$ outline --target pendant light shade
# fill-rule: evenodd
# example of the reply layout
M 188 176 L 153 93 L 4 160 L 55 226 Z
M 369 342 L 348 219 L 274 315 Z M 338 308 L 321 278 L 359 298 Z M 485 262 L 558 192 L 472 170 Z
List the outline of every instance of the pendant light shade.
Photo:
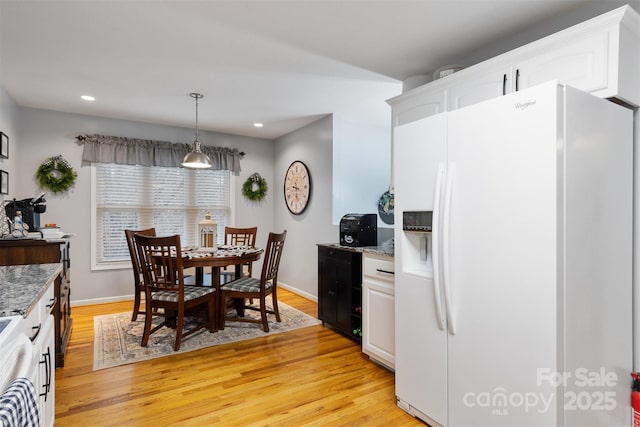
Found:
M 182 166 L 188 168 L 197 169 L 212 168 L 212 163 L 209 157 L 201 151 L 201 144 L 199 140 L 198 121 L 198 101 L 205 96 L 198 93 L 190 93 L 191 97 L 195 98 L 196 102 L 196 130 L 194 140 L 194 145 L 193 150 L 186 155 L 183 160 Z
M 210 158 L 206 154 L 201 151 L 200 146 L 200 142 L 198 141 L 194 143 L 195 145 L 193 151 L 189 152 L 183 159 L 182 166 L 187 168 L 198 169 L 211 168 L 212 164 Z

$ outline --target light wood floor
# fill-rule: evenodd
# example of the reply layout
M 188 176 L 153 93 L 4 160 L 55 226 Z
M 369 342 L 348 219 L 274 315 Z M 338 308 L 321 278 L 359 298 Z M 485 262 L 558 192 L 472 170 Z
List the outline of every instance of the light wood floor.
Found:
M 64 368 L 56 369 L 56 426 L 206 426 L 210 425 L 241 426 L 259 425 L 280 426 L 408 426 L 423 425 L 395 405 L 393 373 L 368 360 L 356 343 L 320 325 L 238 343 L 234 343 L 93 372 L 93 316 L 131 310 L 131 302 L 124 302 L 72 308 L 73 330 Z M 316 303 L 280 289 L 279 300 L 317 317 Z

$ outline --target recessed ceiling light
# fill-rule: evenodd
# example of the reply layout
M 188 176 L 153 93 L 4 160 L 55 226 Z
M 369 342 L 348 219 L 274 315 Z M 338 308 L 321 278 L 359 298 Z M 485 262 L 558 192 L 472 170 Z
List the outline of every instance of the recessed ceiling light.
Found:
M 89 101 L 95 101 L 95 97 L 88 95 L 82 95 L 81 98 L 82 100 Z
M 253 124 L 253 126 L 259 128 L 263 127 L 263 123 L 261 123 L 257 122 Z

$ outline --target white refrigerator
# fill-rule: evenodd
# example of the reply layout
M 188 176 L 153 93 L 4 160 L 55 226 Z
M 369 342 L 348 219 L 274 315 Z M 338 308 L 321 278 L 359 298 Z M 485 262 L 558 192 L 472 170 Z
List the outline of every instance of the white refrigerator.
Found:
M 630 374 L 632 367 L 632 111 L 553 81 L 529 89 L 455 111 L 434 116 L 394 128 L 396 327 L 396 393 L 398 406 L 433 426 L 630 426 Z M 416 231 L 402 220 L 405 212 L 432 211 L 432 232 Z

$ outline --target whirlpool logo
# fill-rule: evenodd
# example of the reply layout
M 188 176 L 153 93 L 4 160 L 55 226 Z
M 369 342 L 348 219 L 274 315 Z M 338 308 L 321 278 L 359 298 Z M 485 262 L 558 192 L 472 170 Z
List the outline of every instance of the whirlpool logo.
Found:
M 536 100 L 535 100 L 530 99 L 523 102 L 516 102 L 515 105 L 515 109 L 518 110 L 524 110 L 531 106 L 535 105 L 536 104 Z

